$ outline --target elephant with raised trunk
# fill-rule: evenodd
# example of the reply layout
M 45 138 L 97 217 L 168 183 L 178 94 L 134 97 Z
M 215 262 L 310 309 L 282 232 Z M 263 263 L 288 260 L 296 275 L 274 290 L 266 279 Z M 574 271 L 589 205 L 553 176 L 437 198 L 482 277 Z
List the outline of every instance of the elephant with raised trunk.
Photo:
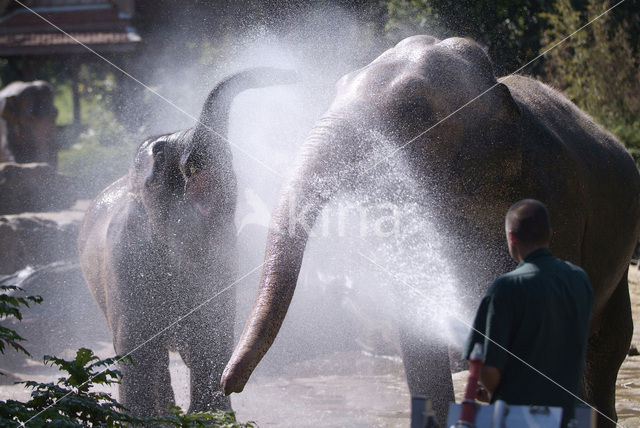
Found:
M 308 227 L 328 202 L 345 192 L 378 190 L 367 186 L 381 169 L 394 169 L 393 157 L 400 157 L 408 167 L 425 205 L 450 241 L 451 261 L 473 309 L 492 280 L 513 267 L 505 244 L 504 215 L 511 204 L 523 198 L 535 198 L 548 204 L 555 232 L 551 248 L 557 256 L 584 267 L 594 285 L 595 303 L 590 329 L 583 397 L 610 418 L 615 419 L 615 378 L 631 342 L 632 326 L 627 279 L 627 269 L 640 229 L 640 177 L 632 159 L 619 142 L 560 93 L 531 78 L 514 75 L 496 80 L 489 58 L 477 43 L 463 38 L 436 39 L 428 36 L 414 36 L 400 42 L 368 65 L 343 77 L 337 84 L 335 101 L 313 129 L 304 146 L 297 168 L 274 213 L 267 240 L 265 263 L 256 301 L 239 342 L 222 376 L 224 393 L 241 392 L 250 375 L 274 341 L 292 298 L 308 238 Z M 446 344 L 425 340 L 409 331 L 400 331 L 401 347 L 410 393 L 433 398 L 439 418 L 444 418 L 453 394 Z M 388 158 L 375 159 L 381 140 L 390 145 Z M 601 416 L 602 427 L 611 422 Z M 382 191 L 391 200 L 396 194 Z
M 231 150 L 226 138 L 229 109 L 236 94 L 247 89 L 294 82 L 293 72 L 269 68 L 255 68 L 230 76 L 218 84 L 209 94 L 197 124 L 191 129 L 148 139 L 139 146 L 129 173 L 110 185 L 94 200 L 86 214 L 79 238 L 80 263 L 88 286 L 104 314 L 112 334 L 116 353 L 131 356 L 133 365 L 126 362 L 119 365 L 123 378 L 120 387 L 120 402 L 136 415 L 147 417 L 165 413 L 174 401 L 169 372 L 169 350 L 177 351 L 190 370 L 191 393 L 190 412 L 230 408 L 230 400 L 221 393 L 220 380 L 222 370 L 232 351 L 235 310 L 235 294 L 232 287 L 236 276 L 237 251 L 234 218 L 237 197 L 236 180 L 233 170 Z

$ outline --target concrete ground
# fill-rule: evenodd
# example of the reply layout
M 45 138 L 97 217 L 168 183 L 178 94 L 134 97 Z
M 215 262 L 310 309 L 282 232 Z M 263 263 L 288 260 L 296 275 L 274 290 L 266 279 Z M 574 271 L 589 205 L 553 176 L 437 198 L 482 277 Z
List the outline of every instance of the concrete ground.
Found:
M 399 357 L 376 356 L 362 352 L 336 352 L 335 353 L 291 364 L 275 376 L 260 375 L 253 377 L 243 393 L 232 396 L 232 403 L 239 421 L 255 421 L 260 427 L 369 427 L 407 427 L 410 415 L 409 408 L 410 399 Z M 617 406 L 620 425 L 627 427 L 640 426 L 640 356 L 631 356 L 626 359 L 619 374 L 617 386 Z M 51 381 L 57 378 L 57 373 L 45 370 L 38 361 L 28 360 L 17 370 L 9 370 L 1 364 L 0 370 L 7 374 L 0 381 L 0 399 L 27 399 L 29 394 L 21 385 L 12 385 L 13 381 L 27 379 L 42 381 Z M 172 381 L 178 404 L 184 408 L 188 407 L 188 370 L 174 354 L 171 361 Z M 632 266 L 630 276 L 630 288 L 635 325 L 640 325 L 640 271 Z M 457 401 L 460 399 L 466 380 L 467 372 L 460 372 L 453 375 Z M 105 341 L 97 341 L 90 345 L 100 356 L 110 356 L 113 352 L 110 343 Z M 636 328 L 632 342 L 640 347 L 640 328 Z M 115 393 L 115 387 L 109 390 Z

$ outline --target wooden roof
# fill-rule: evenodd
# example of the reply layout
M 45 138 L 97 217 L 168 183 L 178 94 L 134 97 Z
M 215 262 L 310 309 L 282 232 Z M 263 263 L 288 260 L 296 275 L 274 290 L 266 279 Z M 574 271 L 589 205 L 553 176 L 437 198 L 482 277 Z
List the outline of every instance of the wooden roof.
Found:
M 32 1 L 30 6 L 38 15 L 24 8 L 13 9 L 0 16 L 0 56 L 72 54 L 89 52 L 76 41 L 78 41 L 99 52 L 127 51 L 134 49 L 140 38 L 130 22 L 131 16 L 118 9 L 115 3 L 102 0 L 81 0 L 75 1 L 65 0 L 60 2 L 50 1 Z M 45 21 L 40 16 L 53 23 L 73 37 L 69 37 Z

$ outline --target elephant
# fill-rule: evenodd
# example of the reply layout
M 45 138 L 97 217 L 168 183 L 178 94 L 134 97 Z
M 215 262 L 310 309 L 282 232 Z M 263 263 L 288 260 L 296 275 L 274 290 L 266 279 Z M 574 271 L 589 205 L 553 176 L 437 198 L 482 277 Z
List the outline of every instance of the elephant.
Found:
M 407 165 L 423 204 L 433 212 L 434 220 L 449 238 L 454 255 L 449 262 L 460 275 L 459 282 L 476 306 L 492 280 L 514 267 L 507 250 L 504 235 L 504 215 L 511 204 L 527 197 L 543 201 L 549 208 L 555 233 L 551 248 L 555 255 L 583 267 L 592 281 L 595 301 L 590 327 L 583 390 L 584 399 L 603 413 L 599 426 L 609 426 L 615 418 L 615 384 L 617 373 L 628 349 L 633 329 L 627 280 L 629 262 L 640 230 L 640 178 L 637 168 L 622 144 L 559 92 L 528 76 L 512 75 L 496 79 L 490 59 L 480 45 L 467 38 L 438 39 L 423 34 L 404 39 L 369 64 L 342 77 L 336 85 L 336 97 L 306 138 L 295 170 L 276 207 L 267 237 L 265 262 L 254 306 L 221 380 L 225 394 L 242 391 L 252 372 L 274 341 L 292 300 L 310 228 L 327 203 L 353 191 L 371 192 L 371 177 L 395 166 L 391 159 L 400 157 Z M 424 340 L 400 329 L 401 349 L 410 394 L 432 397 L 438 417 L 445 418 L 448 403 L 454 399 L 446 343 Z M 386 141 L 390 155 L 376 161 L 380 141 Z M 392 199 L 395 192 L 382 190 L 381 195 Z
M 190 129 L 147 139 L 139 147 L 128 173 L 104 189 L 94 200 L 86 213 L 79 235 L 79 256 L 84 277 L 93 296 L 105 315 L 117 354 L 130 356 L 133 364 L 124 361 L 118 365 L 122 375 L 119 393 L 120 402 L 136 416 L 147 417 L 166 414 L 174 400 L 169 371 L 169 350 L 178 352 L 190 371 L 190 412 L 231 408 L 230 401 L 221 391 L 220 376 L 233 348 L 235 311 L 235 295 L 232 288 L 237 272 L 236 229 L 234 223 L 237 194 L 236 178 L 233 171 L 231 148 L 226 139 L 229 110 L 235 95 L 247 89 L 294 82 L 296 78 L 292 71 L 260 67 L 239 72 L 221 81 L 209 94 L 196 125 Z
M 11 161 L 19 163 L 44 162 L 49 164 L 55 169 L 57 165 L 58 143 L 56 137 L 56 120 L 58 111 L 54 104 L 54 90 L 51 84 L 41 80 L 30 82 L 14 81 L 0 91 L 0 162 Z

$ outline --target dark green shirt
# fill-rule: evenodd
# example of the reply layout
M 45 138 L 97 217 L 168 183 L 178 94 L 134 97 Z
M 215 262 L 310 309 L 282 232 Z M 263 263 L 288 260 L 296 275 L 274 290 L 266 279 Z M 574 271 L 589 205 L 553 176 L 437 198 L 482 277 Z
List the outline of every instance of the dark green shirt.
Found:
M 474 327 L 465 346 L 463 357 L 468 359 L 474 344 L 479 342 L 483 345 L 485 365 L 496 367 L 501 372 L 501 380 L 492 398 L 492 402 L 499 399 L 513 405 L 538 405 L 561 406 L 572 411 L 576 403 L 571 395 L 506 352 L 480 334 L 484 334 L 574 394 L 580 397 L 590 316 L 593 303 L 593 290 L 587 275 L 582 269 L 568 262 L 555 258 L 548 249 L 539 249 L 530 254 L 515 270 L 497 278 L 488 290 L 480 304 L 474 323 Z

